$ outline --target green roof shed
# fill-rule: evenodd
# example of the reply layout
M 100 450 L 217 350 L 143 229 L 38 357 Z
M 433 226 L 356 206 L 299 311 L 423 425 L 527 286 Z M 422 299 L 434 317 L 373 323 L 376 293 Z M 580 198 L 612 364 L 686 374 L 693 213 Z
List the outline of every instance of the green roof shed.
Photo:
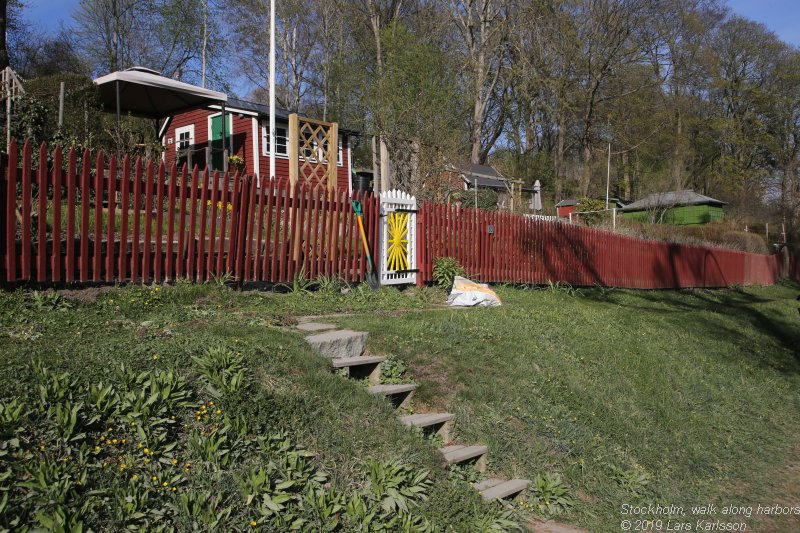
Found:
M 711 222 L 723 220 L 723 207 L 726 203 L 701 194 L 691 190 L 683 190 L 652 194 L 623 208 L 623 217 L 647 223 L 661 223 L 677 225 L 703 225 Z

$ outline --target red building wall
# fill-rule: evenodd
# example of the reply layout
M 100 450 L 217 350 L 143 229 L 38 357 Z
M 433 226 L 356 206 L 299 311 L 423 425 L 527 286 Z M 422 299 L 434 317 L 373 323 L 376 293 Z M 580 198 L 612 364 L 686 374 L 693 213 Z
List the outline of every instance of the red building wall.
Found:
M 263 155 L 261 129 L 263 121 L 269 120 L 252 114 L 238 113 L 235 108 L 230 111 L 232 118 L 233 144 L 232 154 L 242 157 L 245 163 L 245 172 L 249 175 L 269 176 L 269 155 Z M 220 114 L 218 109 L 197 109 L 173 116 L 161 140 L 165 148 L 163 159 L 168 166 L 176 160 L 177 154 L 176 149 L 177 143 L 176 130 L 189 125 L 194 125 L 192 165 L 196 164 L 201 168 L 206 166 L 205 151 L 209 141 L 209 116 Z M 347 135 L 341 134 L 342 142 L 342 164 L 337 166 L 337 187 L 339 191 L 350 191 L 351 185 L 350 177 L 349 140 Z M 276 156 L 276 178 L 281 181 L 289 178 L 289 161 L 287 157 Z M 256 158 L 259 162 L 256 170 Z M 256 143 L 254 144 L 254 129 Z

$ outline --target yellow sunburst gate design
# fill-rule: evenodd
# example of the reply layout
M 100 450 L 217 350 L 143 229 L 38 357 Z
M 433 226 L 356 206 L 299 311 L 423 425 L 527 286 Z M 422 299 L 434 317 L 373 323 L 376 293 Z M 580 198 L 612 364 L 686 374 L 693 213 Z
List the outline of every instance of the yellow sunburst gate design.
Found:
M 408 227 L 409 213 L 393 212 L 388 215 L 387 222 L 388 243 L 387 252 L 387 266 L 390 271 L 404 270 L 409 268 L 408 233 Z

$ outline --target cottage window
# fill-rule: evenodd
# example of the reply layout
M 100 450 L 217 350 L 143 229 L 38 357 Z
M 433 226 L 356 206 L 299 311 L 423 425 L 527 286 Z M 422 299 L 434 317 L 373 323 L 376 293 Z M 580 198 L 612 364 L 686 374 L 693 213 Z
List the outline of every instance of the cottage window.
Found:
M 276 157 L 286 157 L 288 154 L 287 133 L 287 129 L 285 125 L 279 126 L 276 125 L 276 142 L 275 149 Z M 268 128 L 267 126 L 262 126 L 262 137 L 263 155 L 268 157 L 270 154 L 270 142 Z
M 194 143 L 194 125 L 189 125 L 181 128 L 176 128 L 175 132 L 176 142 L 176 151 L 181 152 L 190 148 Z

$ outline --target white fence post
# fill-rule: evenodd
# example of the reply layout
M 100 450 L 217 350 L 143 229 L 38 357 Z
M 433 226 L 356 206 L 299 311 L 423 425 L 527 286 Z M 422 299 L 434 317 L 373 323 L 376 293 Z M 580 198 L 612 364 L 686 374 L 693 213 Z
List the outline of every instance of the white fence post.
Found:
M 416 198 L 407 193 L 397 190 L 393 190 L 380 194 L 381 238 L 379 267 L 380 281 L 381 285 L 387 285 L 416 283 L 417 278 L 416 233 L 417 206 Z

